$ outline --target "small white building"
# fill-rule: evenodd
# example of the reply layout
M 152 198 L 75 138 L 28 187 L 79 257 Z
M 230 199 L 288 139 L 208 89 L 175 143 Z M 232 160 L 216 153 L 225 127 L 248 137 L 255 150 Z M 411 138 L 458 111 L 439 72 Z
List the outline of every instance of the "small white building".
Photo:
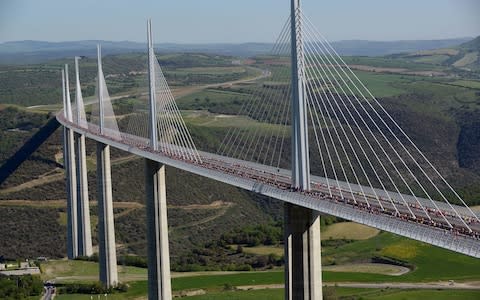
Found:
M 6 270 L 6 264 L 0 263 L 0 271 L 5 270 Z

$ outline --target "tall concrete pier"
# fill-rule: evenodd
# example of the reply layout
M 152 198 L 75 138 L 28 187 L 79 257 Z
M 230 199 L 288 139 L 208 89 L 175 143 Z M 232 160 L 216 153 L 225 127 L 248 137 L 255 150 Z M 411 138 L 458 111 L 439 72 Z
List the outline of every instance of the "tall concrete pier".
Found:
M 96 151 L 97 159 L 97 182 L 98 214 L 99 218 L 98 225 L 99 255 L 100 281 L 107 287 L 113 287 L 117 285 L 118 279 L 116 253 L 115 241 L 112 191 L 110 157 L 110 146 L 97 141 L 97 147 Z
M 90 210 L 89 201 L 86 157 L 85 140 L 85 136 L 80 134 L 75 133 L 74 137 L 75 143 L 76 170 L 77 188 L 77 203 L 78 237 L 78 255 L 83 256 L 91 256 L 93 253 L 91 235 Z
M 93 253 L 91 235 L 90 213 L 88 187 L 85 140 L 85 136 L 82 134 L 75 133 L 74 138 L 75 142 L 75 146 L 77 190 L 78 235 L 78 255 L 83 256 L 91 256 Z M 84 119 L 84 110 L 79 77 L 79 70 L 78 63 L 79 57 L 75 57 L 76 90 L 76 108 L 75 113 L 76 117 L 74 118 L 79 126 L 84 127 L 86 126 L 86 119 Z
M 148 296 L 150 300 L 159 299 L 167 300 L 172 299 L 171 286 L 169 249 L 168 232 L 166 194 L 165 171 L 165 166 L 157 162 L 146 159 L 145 167 L 146 185 L 146 200 L 147 222 L 148 258 Z
M 67 257 L 72 260 L 78 256 L 78 241 L 77 198 L 77 182 L 75 160 L 74 131 L 64 126 L 64 162 L 66 177 L 67 205 Z M 64 110 L 64 116 L 68 121 L 72 121 L 72 112 L 70 98 L 68 71 L 68 65 L 65 65 L 65 68 L 62 72 L 62 79 Z
M 170 266 L 168 233 L 167 214 L 165 173 L 165 166 L 155 161 L 145 159 L 145 173 L 147 224 L 148 264 L 148 296 L 150 300 L 168 300 L 172 299 L 171 288 Z M 157 104 L 155 88 L 155 76 L 154 67 L 155 59 L 151 26 L 150 19 L 147 24 L 149 87 L 149 133 L 151 149 L 158 150 L 157 111 Z
M 304 299 L 322 299 L 321 239 L 320 234 L 320 216 L 316 211 L 288 203 L 285 203 L 285 212 L 284 216 L 285 236 L 285 299 L 291 300 Z
M 284 203 L 285 229 L 285 299 L 291 300 L 322 299 L 321 256 L 320 225 L 320 216 L 315 211 L 288 203 Z M 305 88 L 305 62 L 300 0 L 291 0 L 291 39 L 292 85 L 292 173 L 292 188 L 300 190 L 310 190 L 310 180 L 307 111 Z
M 99 219 L 98 226 L 100 281 L 107 287 L 115 287 L 118 283 L 118 278 L 115 241 L 112 190 L 110 155 L 110 146 L 97 141 L 96 151 L 97 161 L 97 189 L 98 211 Z M 102 73 L 101 53 L 100 46 L 98 46 L 98 88 L 99 110 L 99 121 L 100 133 L 104 134 L 104 103 L 102 87 Z

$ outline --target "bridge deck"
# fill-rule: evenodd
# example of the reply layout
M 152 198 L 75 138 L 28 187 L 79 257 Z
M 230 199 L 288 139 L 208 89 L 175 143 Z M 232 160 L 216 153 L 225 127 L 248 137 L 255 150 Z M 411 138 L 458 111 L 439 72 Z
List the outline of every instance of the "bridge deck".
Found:
M 443 203 L 436 202 L 437 208 L 433 207 L 428 199 L 418 199 L 424 208 L 418 205 L 418 201 L 411 196 L 403 195 L 407 205 L 400 201 L 401 195 L 397 193 L 386 193 L 380 190 L 375 190 L 379 198 L 373 196 L 374 191 L 367 187 L 351 185 L 353 192 L 346 188 L 346 183 L 340 183 L 341 189 L 327 186 L 328 179 L 316 176 L 312 176 L 312 190 L 307 192 L 291 190 L 290 185 L 290 171 L 200 151 L 201 162 L 193 161 L 183 157 L 170 156 L 160 152 L 162 148 L 167 148 L 171 145 L 160 145 L 160 151 L 154 152 L 148 147 L 148 140 L 119 132 L 105 135 L 100 135 L 94 125 L 89 124 L 89 129 L 81 128 L 76 124 L 66 121 L 62 114 L 58 114 L 57 118 L 60 123 L 87 137 L 139 156 L 146 158 L 202 176 L 206 177 L 264 195 L 366 225 L 475 257 L 480 258 L 480 225 L 474 218 L 466 216 L 466 211 L 461 207 L 454 207 L 463 214 L 461 220 L 449 206 Z M 464 225 L 465 221 L 473 231 L 469 231 Z M 446 219 L 453 227 L 448 225 Z M 422 209 L 427 209 L 428 214 Z

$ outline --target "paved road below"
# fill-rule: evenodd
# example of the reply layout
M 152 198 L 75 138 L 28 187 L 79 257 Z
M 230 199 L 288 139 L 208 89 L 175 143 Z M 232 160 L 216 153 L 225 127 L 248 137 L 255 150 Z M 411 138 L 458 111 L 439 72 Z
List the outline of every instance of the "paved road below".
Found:
M 438 282 L 416 283 L 366 283 L 344 282 L 332 282 L 324 283 L 324 285 L 329 286 L 343 287 L 354 288 L 370 288 L 374 289 L 383 288 L 406 289 L 449 289 L 480 290 L 480 282 L 462 282 L 462 283 L 443 281 Z M 242 290 L 276 289 L 284 288 L 284 284 L 272 284 L 268 285 L 254 285 L 236 286 L 237 289 Z

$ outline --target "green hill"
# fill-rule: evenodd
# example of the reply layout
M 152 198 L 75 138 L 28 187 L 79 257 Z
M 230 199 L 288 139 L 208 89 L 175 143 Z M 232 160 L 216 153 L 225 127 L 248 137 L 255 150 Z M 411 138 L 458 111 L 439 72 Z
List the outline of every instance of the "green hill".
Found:
M 480 49 L 480 36 L 479 36 L 474 39 L 468 42 L 461 44 L 459 48 L 466 50 L 477 51 L 479 51 Z
M 480 120 L 480 87 L 475 86 L 478 81 L 410 74 L 389 74 L 372 71 L 357 71 L 358 76 L 367 83 L 373 94 L 378 95 L 386 108 L 465 199 L 470 204 L 480 204 L 480 169 L 474 167 L 480 162 L 478 124 L 471 120 Z M 0 248 L 0 254 L 9 258 L 45 256 L 60 257 L 65 255 L 66 224 L 65 203 L 65 187 L 63 171 L 56 165 L 62 162 L 60 129 L 0 188 L 0 232 L 4 233 Z M 213 255 L 204 255 L 206 243 L 218 240 L 222 234 L 256 224 L 269 223 L 279 215 L 281 205 L 280 201 L 267 200 L 235 188 L 170 168 L 167 171 L 168 188 L 169 222 L 171 229 L 172 264 L 208 264 L 211 256 L 227 261 L 237 256 L 231 253 L 222 253 L 207 249 Z M 4 67 L 1 79 L 16 73 L 16 81 L 1 81 L 0 104 L 0 113 L 0 164 L 47 120 L 45 113 L 34 113 L 32 109 L 11 106 L 12 102 L 30 105 L 42 103 L 34 93 L 21 93 L 25 79 L 30 82 L 29 90 L 36 91 L 38 86 L 46 86 L 42 96 L 57 104 L 59 99 L 50 99 L 52 95 L 58 94 L 58 78 L 45 76 L 42 82 L 28 79 L 38 78 L 39 69 L 49 69 L 50 65 L 32 65 L 24 67 Z M 112 149 L 112 177 L 114 188 L 116 236 L 120 254 L 145 255 L 145 215 L 143 201 L 143 160 Z M 227 114 L 238 107 L 248 89 L 245 84 L 236 87 L 200 89 L 178 99 L 179 108 L 186 110 L 196 110 L 193 114 L 185 113 L 185 119 L 199 148 L 206 150 L 217 149 L 223 135 L 231 126 L 246 126 L 244 120 L 226 122 L 224 117 L 214 121 L 205 119 L 198 111 L 204 111 L 207 119 L 217 114 Z M 188 54 L 182 55 L 163 55 L 159 57 L 166 66 L 167 79 L 176 83 L 177 88 L 200 82 L 204 84 L 231 80 L 232 70 L 237 77 L 248 75 L 248 67 L 242 73 L 228 58 Z M 472 40 L 466 45 L 452 49 L 425 52 L 416 56 L 404 55 L 388 60 L 384 58 L 365 59 L 359 56 L 359 64 L 399 64 L 393 67 L 414 70 L 417 65 L 432 67 L 432 63 L 414 61 L 423 58 L 444 55 L 448 60 L 467 52 L 476 45 Z M 105 58 L 105 62 L 110 62 L 110 73 L 128 75 L 116 81 L 117 92 L 125 92 L 139 87 L 137 81 L 142 74 L 129 74 L 128 70 L 137 65 L 138 56 L 131 54 Z M 95 201 L 95 144 L 89 140 L 87 147 L 89 174 L 90 199 Z M 93 88 L 95 65 L 93 60 L 86 59 L 81 63 L 87 65 L 82 78 Z M 92 224 L 94 229 L 97 222 L 96 203 L 92 202 Z M 439 68 L 451 68 L 439 63 Z M 318 172 L 318 165 L 311 169 Z
M 442 48 L 430 50 L 425 50 L 407 53 L 396 54 L 388 56 L 388 57 L 410 62 L 435 66 L 442 66 L 448 68 L 453 68 L 453 70 L 470 71 L 476 72 L 480 71 L 480 36 L 474 39 L 454 47 Z
M 459 46 L 459 54 L 453 57 L 452 56 L 452 60 L 456 60 L 451 64 L 455 67 L 465 69 L 465 70 L 480 71 L 480 36 L 471 41 L 464 43 Z

